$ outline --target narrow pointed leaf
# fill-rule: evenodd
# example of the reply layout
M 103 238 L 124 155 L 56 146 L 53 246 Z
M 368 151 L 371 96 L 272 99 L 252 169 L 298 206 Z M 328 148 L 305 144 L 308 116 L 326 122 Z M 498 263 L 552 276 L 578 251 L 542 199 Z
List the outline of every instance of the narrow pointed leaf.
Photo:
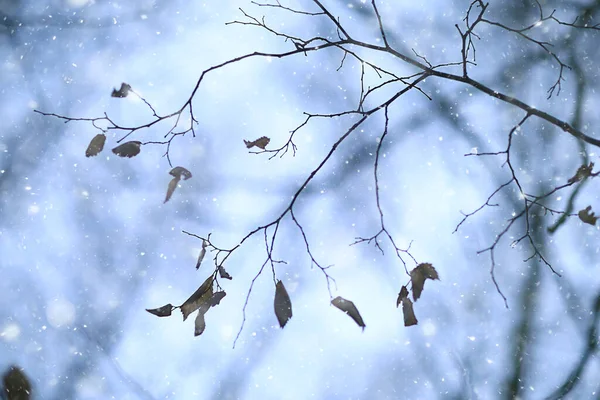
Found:
M 219 274 L 222 279 L 225 279 L 232 280 L 232 278 L 224 268 L 225 267 L 219 266 L 218 269 Z
M 212 297 L 213 293 L 213 277 L 211 274 L 203 283 L 180 307 L 181 311 L 183 315 L 183 320 L 185 321 L 189 315 L 203 306 L 208 306 L 207 309 L 210 307 L 210 301 Z
M 282 281 L 280 279 L 276 284 L 276 291 L 274 301 L 274 308 L 279 324 L 282 329 L 292 317 L 292 304 L 289 296 Z
M 146 309 L 146 311 L 150 313 L 159 317 L 163 317 L 170 316 L 174 307 L 170 303 L 166 305 L 158 308 L 152 309 Z
M 175 177 L 182 178 L 182 176 L 184 180 L 190 179 L 192 176 L 191 172 L 185 168 L 180 166 L 177 166 L 170 171 L 169 174 Z
M 196 269 L 198 270 L 200 267 L 202 261 L 206 253 L 206 248 L 204 247 L 203 246 L 200 252 L 197 260 Z
M 404 319 L 404 326 L 406 327 L 419 324 L 418 323 L 418 321 L 414 313 L 412 301 L 407 297 L 402 298 L 402 308 Z
M 356 323 L 358 325 L 364 330 L 366 326 L 357 308 L 352 301 L 343 298 L 339 296 L 334 299 L 331 302 L 332 305 L 349 315 Z
M 130 158 L 135 156 L 139 154 L 141 149 L 141 141 L 129 141 L 118 146 L 112 149 L 113 153 L 121 157 L 125 157 Z
M 115 89 L 114 88 L 111 94 L 111 97 L 119 98 L 123 98 L 127 97 L 127 96 L 131 90 L 131 86 L 128 84 L 123 82 L 120 87 L 119 90 Z
M 90 142 L 87 148 L 85 153 L 86 157 L 92 157 L 97 155 L 103 150 L 105 143 L 106 139 L 106 135 L 104 134 L 97 134 Z
M 178 183 L 180 179 L 179 177 L 174 177 L 169 183 L 168 188 L 164 202 L 165 204 L 170 199 L 178 185 Z M 199 263 L 197 266 L 198 269 L 199 265 Z

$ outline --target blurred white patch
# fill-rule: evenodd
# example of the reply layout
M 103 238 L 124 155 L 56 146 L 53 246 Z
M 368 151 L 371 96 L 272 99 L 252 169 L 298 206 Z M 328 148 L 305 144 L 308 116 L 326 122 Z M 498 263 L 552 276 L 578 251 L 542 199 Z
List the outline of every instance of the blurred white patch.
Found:
M 46 311 L 46 316 L 49 323 L 52 327 L 58 328 L 63 326 L 72 324 L 75 319 L 76 313 L 74 305 L 70 302 L 66 300 L 62 299 L 56 299 L 47 306 Z
M 67 5 L 74 8 L 79 8 L 84 6 L 91 2 L 91 0 L 67 0 Z
M 97 376 L 88 376 L 78 381 L 76 385 L 77 389 L 78 398 L 86 399 L 99 398 L 104 398 L 103 394 L 104 390 L 104 384 L 103 379 Z
M 28 213 L 29 215 L 33 215 L 37 214 L 40 210 L 40 207 L 38 205 L 34 204 L 28 207 Z
M 425 336 L 433 336 L 436 334 L 437 330 L 436 326 L 431 321 L 427 321 L 423 323 L 422 328 L 423 332 Z
M 6 325 L 5 325 L 3 329 L 0 333 L 0 337 L 6 341 L 10 342 L 16 340 L 19 336 L 21 332 L 19 325 L 15 323 L 10 323 Z

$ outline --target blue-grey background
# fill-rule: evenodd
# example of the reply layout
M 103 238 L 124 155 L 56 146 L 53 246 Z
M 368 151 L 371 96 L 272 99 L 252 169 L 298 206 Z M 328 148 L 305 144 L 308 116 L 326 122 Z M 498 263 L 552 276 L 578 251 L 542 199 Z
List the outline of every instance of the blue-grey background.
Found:
M 314 120 L 297 134 L 298 154 L 276 158 L 248 153 L 242 141 L 266 135 L 277 148 L 305 118 L 302 112 L 326 113 L 355 108 L 360 94 L 360 64 L 349 58 L 339 72 L 342 51 L 334 49 L 282 59 L 252 58 L 208 74 L 194 100 L 198 135 L 174 139 L 171 160 L 189 169 L 195 177 L 182 183 L 169 203 L 161 204 L 170 178 L 163 146 L 145 146 L 138 157 L 122 160 L 109 151 L 120 137 L 109 135 L 105 151 L 98 158 L 84 158 L 85 147 L 97 132 L 89 123 L 65 122 L 33 113 L 34 109 L 77 117 L 109 116 L 128 126 L 150 119 L 148 108 L 133 96 L 114 100 L 109 91 L 126 81 L 162 114 L 176 110 L 187 98 L 203 69 L 254 50 L 276 53 L 293 49 L 293 45 L 256 27 L 224 24 L 243 17 L 238 7 L 295 36 L 336 36 L 329 20 L 256 6 L 246 1 L 200 2 L 171 1 L 1 0 L 0 11 L 0 370 L 17 363 L 32 378 L 35 399 L 345 399 L 508 398 L 516 381 L 521 398 L 543 398 L 560 386 L 585 349 L 595 298 L 599 290 L 597 229 L 572 218 L 553 236 L 544 231 L 558 216 L 535 217 L 536 241 L 561 277 L 536 260 L 524 262 L 532 250 L 523 243 L 511 249 L 510 243 L 525 231 L 520 222 L 497 247 L 497 278 L 511 308 L 506 309 L 491 280 L 489 252 L 480 255 L 523 203 L 514 185 L 495 198 L 500 207 L 486 208 L 452 233 L 462 216 L 482 205 L 496 187 L 511 177 L 502 157 L 463 157 L 466 153 L 504 150 L 509 130 L 524 116 L 520 111 L 459 84 L 429 78 L 423 86 L 433 101 L 413 90 L 390 107 L 390 131 L 380 159 L 380 190 L 387 226 L 401 248 L 409 246 L 418 261 L 434 263 L 442 281 L 427 282 L 422 298 L 414 305 L 420 325 L 406 329 L 395 303 L 398 290 L 408 280 L 401 263 L 385 245 L 385 257 L 371 245 L 348 246 L 358 237 L 368 237 L 380 230 L 373 183 L 374 154 L 383 130 L 383 114 L 373 117 L 348 139 L 302 195 L 295 209 L 317 258 L 338 282 L 332 293 L 355 301 L 368 327 L 362 332 L 347 316 L 331 307 L 323 273 L 312 267 L 298 231 L 288 217 L 282 222 L 274 255 L 289 262 L 275 269 L 292 297 L 294 317 L 282 331 L 272 312 L 274 285 L 269 269 L 257 280 L 248 305 L 246 324 L 235 349 L 231 349 L 242 320 L 242 308 L 250 282 L 265 259 L 263 235 L 256 235 L 231 256 L 226 266 L 234 281 L 223 284 L 228 296 L 207 315 L 207 331 L 194 339 L 192 318 L 184 323 L 178 314 L 160 320 L 143 309 L 181 303 L 207 278 L 208 263 L 198 272 L 193 268 L 202 243 L 180 231 L 208 235 L 223 248 L 234 247 L 247 232 L 276 218 L 308 175 L 355 119 Z M 561 94 L 546 100 L 546 91 L 557 78 L 557 66 L 536 46 L 499 29 L 481 25 L 473 77 L 574 124 L 591 136 L 598 137 L 598 32 L 572 30 L 548 21 L 536 28 L 535 37 L 555 43 L 554 51 L 576 68 L 566 73 Z M 434 63 L 460 60 L 460 41 L 454 24 L 462 25 L 468 1 L 378 2 L 392 45 L 411 56 L 413 49 Z M 513 162 L 527 193 L 541 193 L 566 182 L 581 164 L 583 147 L 570 136 L 532 118 L 513 138 Z M 378 28 L 369 2 L 324 2 L 357 39 L 377 41 Z M 492 1 L 487 16 L 519 28 L 536 21 L 537 7 L 518 1 Z M 571 395 L 575 398 L 598 398 L 600 364 L 592 358 Z M 547 12 L 560 5 L 557 16 L 569 22 L 589 3 L 594 16 L 600 12 L 593 2 L 543 2 Z M 389 57 L 361 52 L 368 59 L 405 76 L 415 71 Z M 577 210 L 597 203 L 596 181 L 591 181 L 576 201 Z M 133 140 L 159 140 L 169 128 L 164 124 L 135 134 Z M 284 3 L 299 9 L 318 11 L 311 1 Z M 553 196 L 553 207 L 564 207 L 569 190 Z M 587 148 L 589 160 L 596 160 L 597 149 Z M 367 69 L 370 85 L 380 81 Z

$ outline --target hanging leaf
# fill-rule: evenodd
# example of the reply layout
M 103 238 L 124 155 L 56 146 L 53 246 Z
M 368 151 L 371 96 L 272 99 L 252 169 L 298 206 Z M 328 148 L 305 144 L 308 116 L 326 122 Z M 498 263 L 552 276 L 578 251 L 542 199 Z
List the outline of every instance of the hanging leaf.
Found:
M 139 154 L 141 149 L 141 141 L 129 141 L 118 146 L 112 149 L 113 153 L 121 157 L 126 157 L 130 158 L 135 156 Z
M 280 279 L 276 284 L 276 291 L 274 301 L 274 308 L 279 324 L 282 329 L 292 317 L 292 304 L 289 296 L 282 281 Z
M 415 302 L 420 298 L 424 285 L 426 279 L 439 280 L 439 276 L 437 272 L 433 266 L 429 263 L 421 263 L 410 272 L 411 279 L 413 298 Z
M 174 168 L 168 173 L 171 175 L 178 178 L 182 178 L 182 176 L 184 180 L 190 179 L 192 176 L 191 172 L 185 168 L 183 167 L 179 166 Z
M 579 217 L 582 222 L 592 225 L 595 225 L 596 221 L 597 221 L 598 217 L 596 217 L 594 212 L 591 212 L 591 206 L 588 206 L 584 209 L 579 211 L 578 214 Z
M 225 279 L 232 280 L 232 278 L 222 266 L 219 266 L 218 269 L 219 274 L 222 279 Z
M 269 144 L 270 140 L 268 137 L 264 136 L 252 141 L 243 140 L 247 148 L 251 148 L 255 146 L 259 148 L 264 150 L 267 145 Z
M 195 320 L 195 325 L 194 336 L 198 336 L 202 334 L 204 331 L 206 327 L 205 318 L 204 319 L 205 312 L 202 311 L 204 310 L 199 310 L 197 316 Z
M 123 82 L 120 87 L 119 90 L 113 89 L 112 94 L 111 92 L 111 97 L 119 98 L 123 98 L 127 97 L 127 96 L 131 90 L 131 86 L 128 84 Z
M 163 317 L 170 316 L 174 307 L 170 303 L 166 305 L 155 309 L 146 309 L 146 311 L 150 313 L 159 317 Z
M 216 307 L 214 306 L 219 305 L 221 300 L 226 296 L 226 292 L 224 291 L 220 291 L 213 294 L 210 300 L 210 303 L 211 307 Z
M 183 315 L 183 320 L 185 321 L 189 315 L 200 308 L 204 306 L 209 306 L 205 308 L 207 309 L 210 307 L 210 303 L 213 293 L 213 277 L 211 274 L 203 283 L 180 307 L 181 311 Z
M 411 285 L 413 297 L 414 301 L 416 301 L 420 298 L 424 285 L 425 280 L 425 276 L 423 275 L 422 271 L 416 268 L 410 272 L 411 280 Z
M 178 183 L 180 179 L 179 177 L 174 177 L 169 183 L 168 188 L 165 199 L 163 204 L 167 202 L 170 199 L 178 185 Z M 199 262 L 196 267 L 199 268 Z
M 331 302 L 332 305 L 349 315 L 356 323 L 358 325 L 363 328 L 363 332 L 366 326 L 358 310 L 352 301 L 343 298 L 339 296 L 334 299 Z
M 21 368 L 15 365 L 11 365 L 3 375 L 3 390 L 6 400 L 30 400 L 32 392 L 31 384 L 28 378 Z
M 97 155 L 103 150 L 106 139 L 106 135 L 104 134 L 97 134 L 90 142 L 87 148 L 85 153 L 86 157 L 92 157 Z
M 576 174 L 568 180 L 568 183 L 574 183 L 582 180 L 588 177 L 592 174 L 593 166 L 594 168 L 594 163 L 590 161 L 589 165 L 581 165 L 576 172 Z
M 439 280 L 439 276 L 437 272 L 433 266 L 429 263 L 420 263 L 416 268 L 420 270 L 426 279 Z
M 206 253 L 207 242 L 203 239 L 202 243 L 202 247 L 197 260 L 196 269 L 198 270 L 203 259 Z
M 407 298 L 409 294 L 408 290 L 406 286 L 402 286 L 401 290 L 398 295 L 397 302 L 397 308 L 402 301 L 402 299 Z
M 416 325 L 418 324 L 418 321 L 414 313 L 412 301 L 407 297 L 402 298 L 402 308 L 404 320 L 404 326 L 406 327 Z

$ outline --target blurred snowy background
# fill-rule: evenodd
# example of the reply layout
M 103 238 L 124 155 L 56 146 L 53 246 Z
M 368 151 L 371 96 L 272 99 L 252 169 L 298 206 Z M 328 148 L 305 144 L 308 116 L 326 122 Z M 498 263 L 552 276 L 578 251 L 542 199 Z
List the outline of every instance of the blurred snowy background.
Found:
M 207 315 L 207 331 L 195 339 L 192 319 L 183 323 L 178 311 L 170 318 L 157 319 L 143 309 L 181 303 L 207 278 L 209 263 L 193 269 L 202 243 L 180 231 L 206 235 L 223 248 L 234 247 L 247 232 L 276 218 L 306 177 L 353 122 L 353 118 L 313 121 L 297 135 L 298 154 L 276 158 L 248 153 L 242 141 L 267 135 L 275 148 L 306 118 L 301 112 L 328 113 L 355 107 L 360 91 L 360 65 L 349 59 L 338 73 L 342 53 L 335 49 L 282 59 L 251 58 L 207 75 L 194 101 L 199 135 L 175 139 L 170 158 L 195 174 L 163 205 L 169 170 L 162 146 L 145 146 L 138 157 L 123 160 L 108 151 L 120 137 L 109 135 L 105 151 L 96 158 L 85 158 L 85 148 L 97 131 L 89 123 L 65 122 L 33 113 L 34 109 L 77 117 L 109 116 L 128 126 L 146 122 L 152 114 L 137 98 L 111 99 L 110 90 L 126 81 L 162 114 L 177 110 L 187 99 L 202 70 L 248 52 L 293 50 L 293 46 L 255 27 L 224 24 L 243 17 L 238 7 L 298 36 L 337 36 L 329 21 L 253 5 L 248 1 L 189 2 L 179 1 L 0 0 L 0 372 L 16 363 L 32 381 L 35 399 L 338 399 L 513 398 L 544 398 L 563 384 L 586 350 L 599 286 L 597 229 L 572 218 L 552 236 L 544 229 L 558 219 L 550 215 L 536 217 L 535 239 L 561 277 L 536 260 L 522 262 L 532 252 L 525 242 L 510 248 L 526 227 L 521 223 L 497 246 L 497 278 L 511 308 L 506 309 L 491 280 L 489 253 L 476 254 L 490 245 L 522 203 L 515 189 L 498 196 L 499 207 L 485 209 L 453 232 L 463 215 L 482 205 L 494 189 L 511 178 L 502 157 L 463 157 L 466 153 L 504 150 L 508 132 L 525 115 L 465 86 L 430 78 L 423 86 L 433 101 L 414 90 L 390 107 L 390 130 L 380 163 L 382 207 L 398 246 L 408 247 L 419 261 L 434 263 L 442 280 L 428 283 L 415 309 L 420 325 L 405 329 L 395 296 L 408 277 L 389 246 L 384 256 L 370 244 L 348 246 L 358 237 L 368 237 L 379 231 L 379 216 L 375 204 L 373 163 L 384 116 L 375 117 L 348 140 L 302 195 L 296 209 L 317 258 L 338 282 L 334 293 L 355 301 L 367 325 L 363 333 L 347 316 L 330 306 L 325 279 L 311 264 L 300 235 L 288 217 L 281 225 L 274 256 L 289 262 L 276 267 L 292 298 L 294 317 L 282 331 L 273 312 L 274 286 L 270 270 L 258 279 L 250 297 L 246 324 L 235 349 L 231 349 L 242 320 L 242 309 L 250 281 L 265 260 L 263 235 L 254 237 L 231 256 L 225 267 L 234 279 L 223 284 L 228 296 Z M 554 51 L 575 68 L 566 73 L 561 94 L 546 100 L 546 91 L 556 79 L 556 65 L 537 46 L 489 26 L 480 29 L 474 78 L 551 113 L 598 138 L 598 33 L 564 28 L 550 21 L 541 25 L 536 35 L 555 44 Z M 454 24 L 462 25 L 469 1 L 378 1 L 393 46 L 411 56 L 411 47 L 434 63 L 460 60 L 460 40 Z M 514 161 L 528 193 L 542 193 L 567 181 L 582 162 L 582 147 L 573 138 L 537 120 L 529 120 L 513 139 Z M 379 30 L 369 2 L 323 2 L 361 40 L 375 41 Z M 517 28 L 535 22 L 538 11 L 534 1 L 492 1 L 487 15 Z M 593 347 L 571 394 L 575 398 L 599 398 L 600 367 Z M 598 1 L 545 1 L 547 13 L 560 4 L 560 18 L 570 21 L 587 8 L 592 18 L 600 13 Z M 596 181 L 589 182 L 575 202 L 577 209 L 598 203 Z M 169 128 L 161 125 L 135 134 L 132 140 L 159 140 Z M 371 59 L 407 75 L 412 69 L 383 56 Z M 314 3 L 297 1 L 287 5 L 316 12 Z M 563 208 L 570 192 L 560 192 L 553 200 Z M 589 148 L 588 158 L 594 162 L 597 150 Z

